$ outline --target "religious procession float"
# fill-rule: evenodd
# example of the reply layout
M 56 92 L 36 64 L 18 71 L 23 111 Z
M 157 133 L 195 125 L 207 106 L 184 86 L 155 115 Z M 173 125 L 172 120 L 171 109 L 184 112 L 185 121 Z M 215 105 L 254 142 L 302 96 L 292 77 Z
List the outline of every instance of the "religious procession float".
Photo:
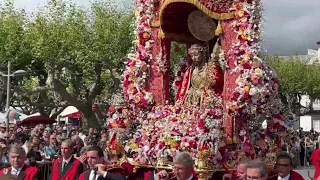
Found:
M 278 93 L 279 82 L 275 72 L 259 57 L 261 50 L 259 45 L 261 24 L 262 8 L 260 0 L 136 0 L 135 45 L 134 52 L 130 54 L 126 62 L 126 67 L 123 77 L 123 90 L 126 101 L 118 106 L 112 106 L 109 110 L 109 116 L 107 120 L 107 126 L 117 136 L 117 140 L 124 148 L 126 159 L 137 168 L 142 167 L 171 168 L 173 156 L 178 152 L 185 151 L 191 154 L 195 161 L 198 175 L 200 179 L 207 179 L 214 171 L 224 171 L 235 168 L 238 161 L 244 158 L 260 158 L 269 165 L 273 165 L 275 156 L 281 145 L 281 137 L 286 136 L 286 116 L 282 108 Z M 188 49 L 185 60 L 182 60 L 173 82 L 170 82 L 170 74 L 172 70 L 170 64 L 170 51 L 172 42 L 184 44 Z M 170 88 L 175 88 L 175 102 L 170 104 Z M 267 129 L 260 129 L 263 120 L 267 120 Z

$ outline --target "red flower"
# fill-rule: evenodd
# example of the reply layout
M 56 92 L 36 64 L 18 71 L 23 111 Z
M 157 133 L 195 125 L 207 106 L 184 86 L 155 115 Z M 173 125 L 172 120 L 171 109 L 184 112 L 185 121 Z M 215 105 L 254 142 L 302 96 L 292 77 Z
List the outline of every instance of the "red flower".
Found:
M 243 68 L 246 69 L 251 69 L 251 65 L 247 62 L 246 62 L 242 64 Z
M 205 128 L 205 124 L 203 120 L 198 120 L 197 126 L 199 126 L 197 127 L 203 130 Z
M 108 113 L 112 114 L 113 113 L 116 111 L 115 107 L 112 105 L 111 105 L 108 110 Z

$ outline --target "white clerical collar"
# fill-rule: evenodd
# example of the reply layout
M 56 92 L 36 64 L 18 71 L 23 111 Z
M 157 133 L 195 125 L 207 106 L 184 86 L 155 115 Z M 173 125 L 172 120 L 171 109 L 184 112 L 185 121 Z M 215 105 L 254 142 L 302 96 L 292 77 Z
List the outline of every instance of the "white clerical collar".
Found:
M 278 177 L 278 180 L 289 180 L 290 176 L 290 172 L 288 175 L 283 178 L 282 179 L 279 175 Z
M 71 155 L 70 158 L 66 159 L 63 159 L 63 163 L 64 162 L 68 164 L 70 161 L 72 157 Z
M 186 180 L 192 180 L 193 179 L 193 175 L 192 175 Z

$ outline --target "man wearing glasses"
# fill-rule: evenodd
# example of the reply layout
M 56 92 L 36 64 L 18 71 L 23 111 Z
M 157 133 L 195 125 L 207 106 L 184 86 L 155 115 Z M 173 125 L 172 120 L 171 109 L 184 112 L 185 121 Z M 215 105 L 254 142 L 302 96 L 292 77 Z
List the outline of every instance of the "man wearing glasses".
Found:
M 170 177 L 170 174 L 164 170 L 157 173 L 155 178 L 154 179 L 157 180 L 195 180 L 198 178 L 195 176 L 194 169 L 194 162 L 192 158 L 188 153 L 183 152 L 181 153 L 176 155 L 173 161 L 173 165 L 174 164 L 172 177 Z M 153 177 L 152 176 L 147 179 L 149 180 L 153 180 Z
M 268 176 L 268 170 L 266 164 L 259 160 L 253 160 L 249 162 L 246 167 L 247 167 L 246 172 L 247 178 L 245 179 L 250 180 L 267 180 Z
M 304 178 L 298 173 L 294 171 L 293 170 L 293 161 L 290 155 L 286 152 L 282 152 L 278 154 L 275 167 L 277 174 L 278 175 L 268 179 L 269 180 L 304 180 Z

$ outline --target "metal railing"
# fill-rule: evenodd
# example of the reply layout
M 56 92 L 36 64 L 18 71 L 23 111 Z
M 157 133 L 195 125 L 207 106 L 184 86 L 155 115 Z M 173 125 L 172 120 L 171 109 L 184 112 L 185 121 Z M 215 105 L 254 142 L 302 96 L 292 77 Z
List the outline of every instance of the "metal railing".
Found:
M 53 166 L 53 162 L 42 162 L 42 163 L 37 165 L 37 166 L 39 170 L 38 179 L 44 180 L 48 180 L 51 174 L 52 166 Z

